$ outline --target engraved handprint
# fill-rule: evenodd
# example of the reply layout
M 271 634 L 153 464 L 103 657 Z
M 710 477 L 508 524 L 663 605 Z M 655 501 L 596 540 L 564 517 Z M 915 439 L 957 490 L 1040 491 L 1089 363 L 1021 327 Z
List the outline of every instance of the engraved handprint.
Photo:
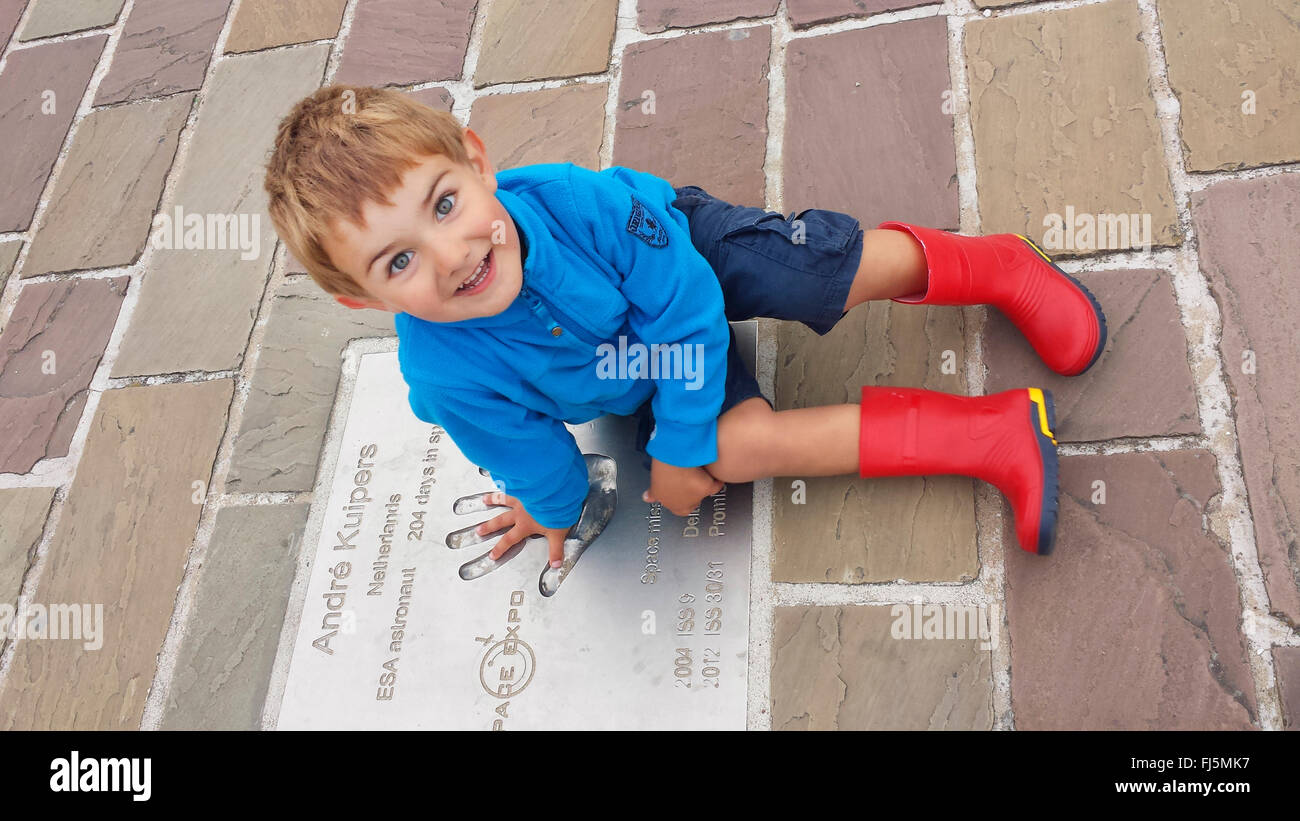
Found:
M 578 522 L 569 530 L 563 545 L 563 562 L 559 569 L 544 565 L 539 581 L 539 591 L 546 597 L 553 596 L 581 556 L 600 534 L 612 519 L 616 505 L 616 462 L 608 456 L 588 453 L 584 457 L 588 473 L 589 487 Z M 494 562 L 490 550 L 462 565 L 458 573 L 463 580 L 472 580 L 488 574 L 516 556 L 525 545 L 537 541 L 546 542 L 542 535 L 533 535 L 514 544 Z M 453 550 L 496 540 L 511 528 L 505 527 L 483 535 L 478 532 L 479 522 L 451 532 L 446 537 L 446 545 Z M 490 503 L 488 499 L 498 491 L 488 491 L 458 498 L 453 505 L 453 512 L 460 515 L 485 512 L 504 505 Z M 487 471 L 480 469 L 480 473 L 487 476 Z

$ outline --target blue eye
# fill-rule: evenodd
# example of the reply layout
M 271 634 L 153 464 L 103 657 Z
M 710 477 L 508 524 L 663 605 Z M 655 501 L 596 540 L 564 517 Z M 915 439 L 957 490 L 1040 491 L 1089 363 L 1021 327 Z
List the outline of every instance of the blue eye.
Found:
M 399 273 L 406 268 L 409 262 L 410 253 L 405 251 L 393 258 L 389 271 L 391 276 L 395 273 Z M 407 260 L 399 265 L 398 262 L 404 258 Z M 396 271 L 393 270 L 393 265 L 398 265 Z
M 434 213 L 444 217 L 451 212 L 455 207 L 455 191 L 451 191 L 441 196 L 435 204 Z M 410 262 L 411 253 L 405 251 L 395 257 L 390 264 L 389 273 L 390 277 L 406 269 Z M 451 208 L 444 211 L 439 208 L 442 203 L 449 200 L 452 202 Z M 398 265 L 398 263 L 404 256 L 407 260 Z M 397 266 L 395 270 L 393 266 Z
M 435 212 L 445 216 L 450 211 L 440 211 L 437 207 L 450 198 L 453 203 L 453 209 L 455 202 L 455 192 L 448 192 L 435 203 Z

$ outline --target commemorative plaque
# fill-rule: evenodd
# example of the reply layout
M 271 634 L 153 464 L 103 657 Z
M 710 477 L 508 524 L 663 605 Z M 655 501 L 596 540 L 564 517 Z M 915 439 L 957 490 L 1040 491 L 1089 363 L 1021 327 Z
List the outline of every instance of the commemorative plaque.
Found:
M 579 521 L 569 532 L 562 569 L 549 568 L 545 539 L 533 537 L 493 562 L 486 555 L 500 533 L 479 538 L 476 526 L 508 508 L 486 506 L 484 496 L 496 490 L 490 477 L 462 455 L 443 429 L 418 420 L 410 411 L 395 352 L 361 355 L 332 478 L 321 478 L 319 533 L 307 533 L 312 560 L 276 726 L 284 729 L 745 729 L 753 485 L 727 485 L 685 519 L 642 499 L 650 474 L 635 447 L 636 419 L 610 415 L 570 428 L 588 464 L 589 492 Z M 735 324 L 744 356 L 753 367 L 755 322 Z

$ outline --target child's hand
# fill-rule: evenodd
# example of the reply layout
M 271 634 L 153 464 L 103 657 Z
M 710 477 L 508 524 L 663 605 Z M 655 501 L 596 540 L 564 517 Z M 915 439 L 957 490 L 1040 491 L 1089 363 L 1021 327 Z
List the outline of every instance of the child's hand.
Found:
M 497 492 L 488 495 L 485 500 L 489 505 L 509 505 L 512 509 L 478 525 L 477 533 L 485 534 L 510 526 L 510 530 L 503 534 L 498 542 L 489 553 L 490 558 L 495 561 L 515 544 L 535 534 L 540 534 L 546 537 L 549 547 L 549 560 L 552 567 L 560 567 L 564 558 L 563 546 L 567 535 L 572 526 L 563 528 L 546 528 L 537 523 L 518 500 L 501 492 Z
M 645 502 L 659 502 L 677 516 L 685 517 L 698 506 L 703 498 L 719 492 L 725 484 L 716 479 L 702 467 L 680 467 L 668 464 L 652 458 L 650 489 L 642 496 Z

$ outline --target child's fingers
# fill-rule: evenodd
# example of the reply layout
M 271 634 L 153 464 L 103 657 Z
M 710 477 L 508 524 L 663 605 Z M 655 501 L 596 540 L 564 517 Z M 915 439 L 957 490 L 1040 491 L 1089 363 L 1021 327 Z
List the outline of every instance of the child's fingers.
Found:
M 515 526 L 502 535 L 496 546 L 492 548 L 489 554 L 490 558 L 495 561 L 518 542 L 526 538 L 529 534 L 525 533 L 521 528 Z
M 516 507 L 518 503 L 517 499 L 508 495 L 503 492 L 497 492 L 489 493 L 485 498 L 486 503 L 493 505 Z
M 565 537 L 564 533 L 548 534 L 549 552 L 549 557 L 550 567 L 557 568 L 562 565 L 564 559 L 563 548 Z
M 481 535 L 492 532 L 507 526 L 514 524 L 515 512 L 512 510 L 494 517 L 484 522 L 477 527 L 476 532 Z

